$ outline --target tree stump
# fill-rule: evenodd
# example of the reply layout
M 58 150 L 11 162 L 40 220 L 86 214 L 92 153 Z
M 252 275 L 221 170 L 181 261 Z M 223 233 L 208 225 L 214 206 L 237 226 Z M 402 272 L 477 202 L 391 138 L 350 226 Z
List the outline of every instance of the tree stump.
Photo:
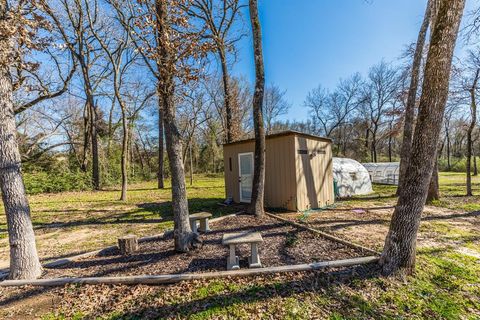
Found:
M 120 251 L 122 255 L 129 255 L 137 251 L 138 249 L 138 240 L 137 236 L 133 235 L 128 235 L 118 239 L 118 246 Z

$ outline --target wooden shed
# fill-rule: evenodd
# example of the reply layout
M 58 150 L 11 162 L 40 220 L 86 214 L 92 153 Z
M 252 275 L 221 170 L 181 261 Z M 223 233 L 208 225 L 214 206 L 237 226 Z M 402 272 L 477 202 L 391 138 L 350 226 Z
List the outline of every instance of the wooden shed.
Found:
M 284 132 L 268 135 L 266 141 L 265 205 L 269 208 L 281 208 L 294 211 L 301 211 L 323 207 L 334 202 L 334 195 L 331 140 L 327 138 L 306 134 L 294 131 L 284 131 Z M 250 139 L 223 145 L 224 159 L 226 196 L 232 198 L 235 203 L 249 203 L 251 199 L 251 194 L 253 178 L 254 154 L 255 139 Z

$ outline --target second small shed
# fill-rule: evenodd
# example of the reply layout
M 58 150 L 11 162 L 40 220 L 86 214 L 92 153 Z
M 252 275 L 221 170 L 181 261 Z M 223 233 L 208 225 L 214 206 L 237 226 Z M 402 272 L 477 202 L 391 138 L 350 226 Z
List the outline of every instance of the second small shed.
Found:
M 284 131 L 284 132 L 268 135 L 266 139 L 265 204 L 268 208 L 281 208 L 294 211 L 302 211 L 324 207 L 334 202 L 331 140 L 327 138 L 306 134 L 294 131 Z M 251 199 L 254 163 L 254 151 L 255 143 L 254 139 L 250 139 L 223 145 L 224 159 L 226 195 L 231 198 L 237 203 L 249 203 Z

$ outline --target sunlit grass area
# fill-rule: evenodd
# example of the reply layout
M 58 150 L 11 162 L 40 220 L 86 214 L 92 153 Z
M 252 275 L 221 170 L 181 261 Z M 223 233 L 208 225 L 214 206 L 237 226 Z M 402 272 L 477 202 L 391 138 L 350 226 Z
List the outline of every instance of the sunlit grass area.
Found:
M 466 197 L 466 177 L 465 173 L 451 172 L 441 172 L 439 176 L 440 195 L 441 197 L 440 201 L 436 201 L 431 205 L 455 210 L 476 211 L 480 210 L 480 176 L 472 176 L 472 188 L 474 196 L 472 197 Z M 371 205 L 373 204 L 380 205 L 391 205 L 395 203 L 396 197 L 395 195 L 397 187 L 393 185 L 388 185 L 374 184 L 373 187 L 374 193 L 366 196 L 357 196 L 351 199 L 343 201 L 342 204 L 359 205 L 365 202 Z
M 37 237 L 38 248 L 42 257 L 53 257 L 63 254 L 92 250 L 113 244 L 119 236 L 130 233 L 141 236 L 157 234 L 172 226 L 171 215 L 171 191 L 168 181 L 165 189 L 158 190 L 155 181 L 129 185 L 128 201 L 124 202 L 118 200 L 120 196 L 120 191 L 116 189 L 95 192 L 91 191 L 33 195 L 29 197 L 32 211 L 32 219 Z M 188 185 L 189 207 L 192 212 L 207 211 L 217 216 L 233 212 L 235 208 L 217 205 L 224 201 L 224 187 L 223 176 L 215 176 L 197 175 L 192 186 Z M 0 227 L 0 267 L 2 260 L 7 260 L 7 235 L 5 215 L 1 206 Z

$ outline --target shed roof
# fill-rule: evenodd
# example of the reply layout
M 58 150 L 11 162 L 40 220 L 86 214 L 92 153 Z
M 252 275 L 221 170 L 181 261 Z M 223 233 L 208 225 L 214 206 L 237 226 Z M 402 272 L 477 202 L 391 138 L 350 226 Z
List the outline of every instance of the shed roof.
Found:
M 266 135 L 266 139 L 274 138 L 279 137 L 293 135 L 299 136 L 311 139 L 329 142 L 333 141 L 329 138 L 319 136 L 305 133 L 293 130 L 284 130 L 286 131 L 282 131 Z M 246 139 L 233 142 L 229 143 L 223 144 L 224 146 L 228 146 L 256 141 L 255 140 L 254 138 L 248 138 L 250 139 Z

